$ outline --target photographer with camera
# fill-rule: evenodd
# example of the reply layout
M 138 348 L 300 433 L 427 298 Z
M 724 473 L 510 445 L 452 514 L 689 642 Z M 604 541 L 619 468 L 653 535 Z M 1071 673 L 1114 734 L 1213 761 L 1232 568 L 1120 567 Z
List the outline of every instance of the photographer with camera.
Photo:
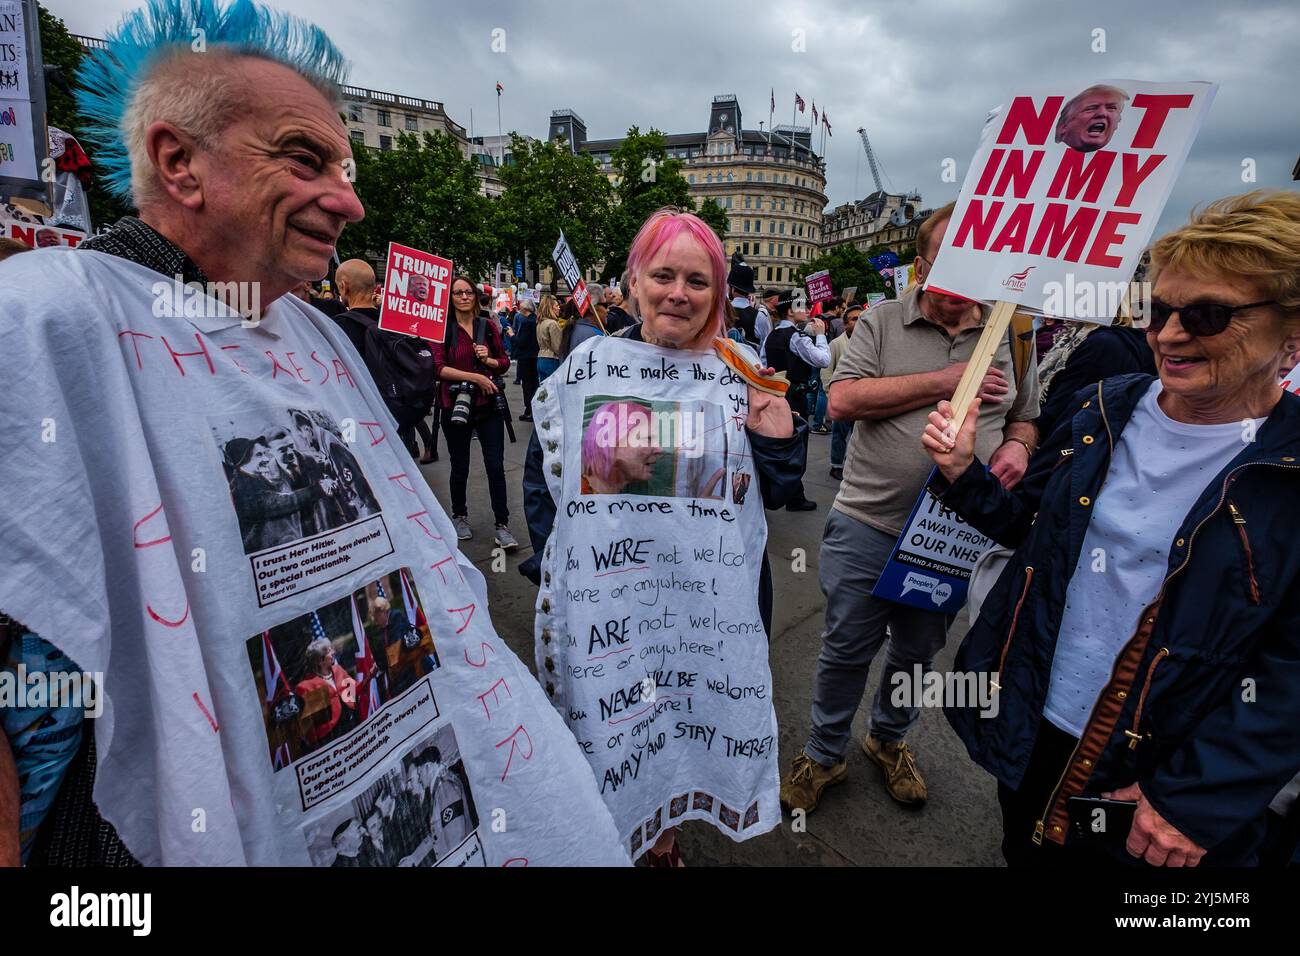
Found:
M 763 349 L 763 363 L 785 374 L 790 386 L 786 398 L 793 412 L 802 418 L 807 412 L 807 398 L 811 391 L 814 378 L 830 363 L 830 352 L 825 335 L 825 325 L 818 319 L 809 320 L 801 301 L 797 309 L 792 293 L 783 293 L 777 305 L 778 325 L 765 341 Z M 786 506 L 788 511 L 814 511 L 818 505 L 807 498 L 800 483 L 798 493 Z
M 432 346 L 436 377 L 439 381 L 438 403 L 451 457 L 450 489 L 452 501 L 452 520 L 460 541 L 471 538 L 466 497 L 471 439 L 476 433 L 482 450 L 496 526 L 495 543 L 510 551 L 519 546 L 507 527 L 509 516 L 503 458 L 505 435 L 509 411 L 505 404 L 503 375 L 510 364 L 495 324 L 480 312 L 477 289 L 469 279 L 458 275 L 451 284 L 452 314 L 444 344 Z

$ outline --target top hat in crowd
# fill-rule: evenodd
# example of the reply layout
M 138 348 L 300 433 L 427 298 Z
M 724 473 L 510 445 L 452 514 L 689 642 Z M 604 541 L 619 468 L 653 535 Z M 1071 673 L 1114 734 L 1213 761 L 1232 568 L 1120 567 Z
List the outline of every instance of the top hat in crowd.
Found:
M 755 270 L 743 262 L 734 264 L 731 269 L 727 281 L 728 285 L 747 296 L 753 294 L 754 290 Z

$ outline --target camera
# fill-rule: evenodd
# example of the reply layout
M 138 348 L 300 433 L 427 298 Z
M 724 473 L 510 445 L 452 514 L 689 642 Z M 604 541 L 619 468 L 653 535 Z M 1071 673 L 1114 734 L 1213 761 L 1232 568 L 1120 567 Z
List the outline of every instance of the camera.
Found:
M 453 403 L 450 415 L 450 423 L 461 426 L 468 425 L 471 419 L 474 397 L 478 388 L 470 382 L 458 382 L 450 387 L 450 392 L 453 397 Z

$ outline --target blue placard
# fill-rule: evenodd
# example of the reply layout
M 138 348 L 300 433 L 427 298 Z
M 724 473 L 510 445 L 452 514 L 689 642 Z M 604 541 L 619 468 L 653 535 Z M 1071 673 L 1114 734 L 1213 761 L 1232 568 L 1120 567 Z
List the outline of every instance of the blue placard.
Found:
M 995 542 L 974 529 L 957 514 L 924 489 L 912 510 L 890 558 L 873 589 L 874 596 L 926 610 L 955 615 L 965 603 L 971 570 L 976 562 Z
M 521 279 L 524 274 L 523 262 L 517 259 L 514 264 L 514 274 L 516 278 Z

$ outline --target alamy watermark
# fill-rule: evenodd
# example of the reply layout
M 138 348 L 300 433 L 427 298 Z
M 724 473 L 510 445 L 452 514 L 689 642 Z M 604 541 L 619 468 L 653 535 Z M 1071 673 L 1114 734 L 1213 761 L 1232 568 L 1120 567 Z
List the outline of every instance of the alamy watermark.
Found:
M 171 282 L 160 281 L 152 284 L 151 291 L 153 298 L 152 314 L 159 318 L 219 318 L 229 316 L 232 312 L 239 313 L 243 328 L 253 328 L 259 325 L 262 316 L 260 283 L 239 281 L 202 283 L 195 281 L 185 282 L 182 275 L 174 275 Z
M 86 717 L 97 718 L 102 714 L 103 704 L 101 692 L 103 673 L 76 671 L 28 671 L 25 664 L 19 663 L 14 670 L 0 670 L 0 710 L 11 708 L 62 708 L 69 707 L 83 710 Z
M 911 672 L 897 671 L 889 678 L 892 685 L 891 702 L 895 707 L 909 707 L 959 708 L 978 707 L 981 718 L 994 719 L 999 712 L 997 675 L 989 672 L 925 671 L 922 664 L 916 663 Z

